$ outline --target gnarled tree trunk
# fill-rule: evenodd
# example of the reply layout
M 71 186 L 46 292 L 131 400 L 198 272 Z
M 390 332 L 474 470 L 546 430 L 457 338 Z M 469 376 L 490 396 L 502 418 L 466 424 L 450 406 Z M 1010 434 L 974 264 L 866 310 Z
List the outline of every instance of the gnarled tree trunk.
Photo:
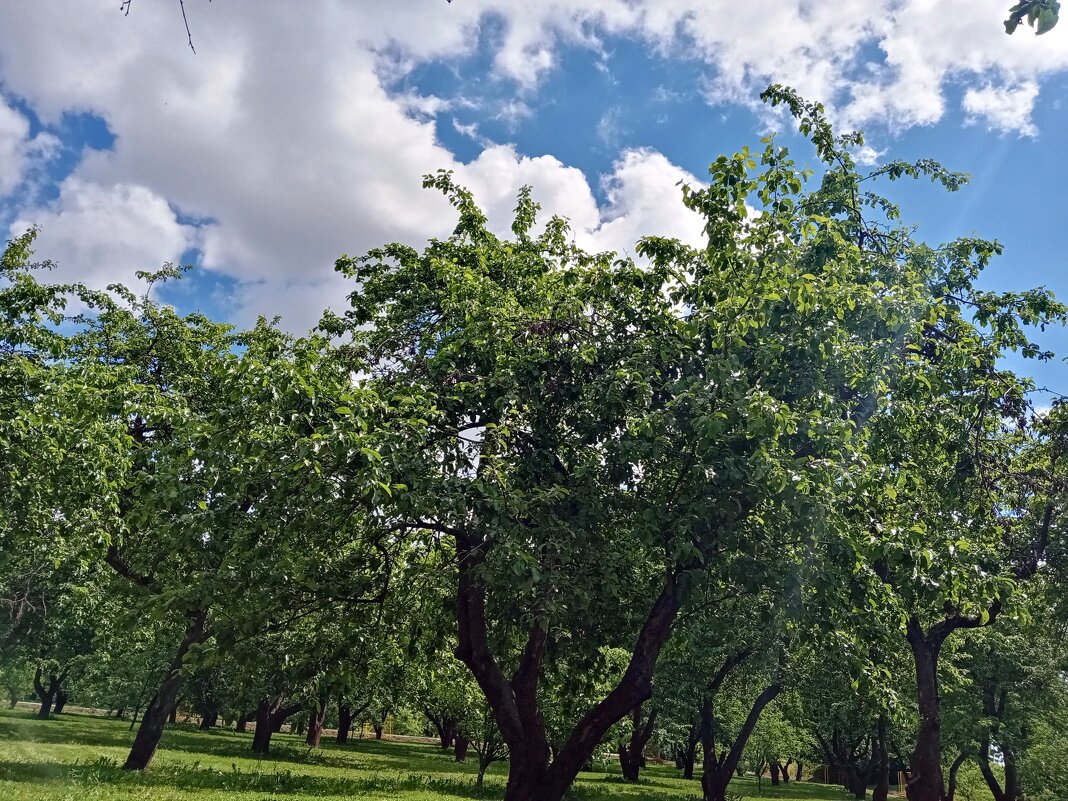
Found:
M 469 668 L 484 693 L 509 752 L 510 766 L 504 801 L 560 801 L 611 726 L 651 695 L 653 672 L 657 658 L 675 620 L 686 589 L 677 572 L 670 573 L 637 638 L 628 667 L 614 689 L 583 716 L 553 759 L 538 697 L 538 685 L 548 636 L 537 621 L 531 626 L 517 669 L 509 680 L 493 655 L 489 644 L 485 590 L 476 575 L 485 557 L 484 543 L 472 533 L 455 530 L 458 560 L 458 586 L 457 590 L 458 636 L 457 658 Z
M 47 687 L 42 683 L 43 671 L 39 666 L 35 672 L 33 682 L 35 691 L 40 700 L 40 706 L 38 712 L 38 719 L 47 719 L 51 715 L 54 700 L 61 691 L 61 684 L 66 678 L 70 669 L 65 669 L 58 674 L 53 672 L 49 674 Z

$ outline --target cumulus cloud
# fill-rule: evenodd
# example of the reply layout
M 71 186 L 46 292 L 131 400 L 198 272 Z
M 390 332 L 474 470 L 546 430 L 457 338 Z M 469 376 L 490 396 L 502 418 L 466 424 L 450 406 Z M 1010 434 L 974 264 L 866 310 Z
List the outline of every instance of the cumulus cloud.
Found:
M 754 103 L 755 91 L 770 81 L 788 82 L 808 96 L 830 102 L 844 123 L 930 124 L 944 114 L 948 82 L 964 86 L 964 111 L 980 125 L 1032 133 L 1031 116 L 1043 75 L 1068 68 L 1068 37 L 1005 37 L 998 22 L 1005 9 L 995 0 L 845 0 L 832 4 L 798 0 L 758 0 L 740 5 L 726 0 L 556 0 L 519 4 L 506 0 L 391 3 L 284 3 L 257 15 L 240 3 L 188 4 L 199 54 L 190 54 L 172 2 L 140 4 L 125 18 L 106 0 L 11 4 L 0 27 L 0 81 L 48 126 L 72 110 L 100 115 L 117 138 L 112 152 L 88 152 L 51 204 L 20 209 L 17 224 L 42 224 L 41 253 L 101 281 L 157 265 L 195 244 L 205 267 L 236 279 L 241 319 L 280 312 L 295 329 L 312 324 L 323 304 L 339 304 L 349 288 L 331 272 L 334 258 L 393 240 L 417 242 L 449 232 L 453 212 L 442 198 L 420 188 L 420 175 L 446 167 L 472 186 L 495 226 L 506 231 L 518 186 L 531 183 L 547 212 L 568 215 L 580 241 L 628 252 L 639 234 L 655 232 L 696 240 L 701 228 L 678 204 L 677 181 L 694 179 L 658 153 L 636 149 L 621 154 L 603 186 L 607 204 L 599 208 L 587 176 L 551 155 L 519 153 L 514 147 L 477 139 L 482 154 L 464 165 L 440 143 L 437 127 L 463 99 L 392 92 L 395 79 L 430 61 L 457 63 L 482 47 L 490 48 L 493 77 L 517 90 L 488 114 L 520 126 L 535 106 L 534 93 L 560 62 L 561 47 L 578 45 L 601 57 L 608 36 L 630 37 L 667 56 L 695 59 L 707 65 L 706 96 L 710 101 Z M 14 109 L 0 105 L 0 193 L 19 184 L 35 157 L 26 119 Z M 174 210 L 205 222 L 198 228 L 180 222 Z
M 1039 90 L 1036 81 L 1026 81 L 1019 85 L 1011 87 L 996 87 L 989 84 L 979 88 L 967 88 L 961 105 L 968 115 L 971 122 L 984 121 L 989 129 L 1005 132 L 1017 132 L 1022 135 L 1035 136 L 1038 132 L 1031 116 Z
M 703 240 L 703 219 L 681 205 L 681 185 L 702 186 L 696 177 L 672 163 L 660 153 L 646 149 L 632 149 L 624 152 L 614 165 L 613 171 L 601 179 L 608 205 L 602 211 L 602 221 L 595 227 L 580 234 L 592 249 L 609 250 L 633 255 L 634 244 L 641 236 L 654 235 L 679 239 L 695 246 Z
M 135 286 L 137 270 L 157 270 L 163 262 L 176 262 L 184 251 L 196 244 L 196 229 L 181 222 L 166 200 L 143 186 L 120 184 L 106 187 L 71 177 L 63 183 L 59 198 L 52 204 L 28 210 L 10 226 L 13 232 L 20 232 L 36 224 L 42 228 L 35 246 L 39 254 L 55 262 L 58 280 L 83 282 L 94 288 L 103 288 L 114 281 Z
M 58 140 L 50 134 L 42 133 L 30 137 L 30 123 L 24 115 L 5 103 L 0 99 L 0 198 L 10 194 L 23 183 L 32 164 L 36 161 L 53 155 L 58 147 Z

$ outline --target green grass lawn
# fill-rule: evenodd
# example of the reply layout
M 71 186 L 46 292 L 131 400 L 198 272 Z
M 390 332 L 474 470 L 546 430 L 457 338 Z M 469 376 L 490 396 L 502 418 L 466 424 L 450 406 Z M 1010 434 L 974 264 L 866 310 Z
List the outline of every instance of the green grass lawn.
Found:
M 0 798 L 4 801 L 292 801 L 337 801 L 344 799 L 403 801 L 501 798 L 506 766 L 494 765 L 482 789 L 475 786 L 476 763 L 458 764 L 434 745 L 364 740 L 340 747 L 331 742 L 316 750 L 306 748 L 302 737 L 279 733 L 273 738 L 271 755 L 256 759 L 249 751 L 251 735 L 222 730 L 204 733 L 184 724 L 168 728 L 151 768 L 143 775 L 120 770 L 133 735 L 124 722 L 90 716 L 64 715 L 52 721 L 38 721 L 29 710 L 0 711 Z M 657 766 L 645 770 L 639 784 L 624 784 L 616 773 L 582 773 L 570 796 L 577 801 L 688 801 L 701 798 L 697 782 L 681 780 L 674 768 Z M 731 783 L 734 794 L 746 798 L 782 798 L 806 801 L 846 801 L 850 796 L 833 786 L 795 782 L 759 793 L 755 779 L 743 778 Z

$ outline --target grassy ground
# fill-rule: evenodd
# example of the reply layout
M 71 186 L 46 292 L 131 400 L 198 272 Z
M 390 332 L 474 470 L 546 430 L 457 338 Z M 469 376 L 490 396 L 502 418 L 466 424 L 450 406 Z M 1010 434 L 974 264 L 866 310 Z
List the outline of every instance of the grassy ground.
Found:
M 0 711 L 0 798 L 4 801 L 281 801 L 388 801 L 428 801 L 439 799 L 490 799 L 502 797 L 505 766 L 494 765 L 483 789 L 475 786 L 475 763 L 458 764 L 433 745 L 364 740 L 339 748 L 332 742 L 317 751 L 305 747 L 301 736 L 275 734 L 269 758 L 255 758 L 248 752 L 252 735 L 226 731 L 203 733 L 184 725 L 168 728 L 152 766 L 144 775 L 120 770 L 133 735 L 122 722 L 90 716 L 68 715 L 40 722 L 27 710 Z M 700 796 L 696 782 L 680 780 L 672 767 L 651 767 L 637 785 L 625 784 L 614 774 L 582 773 L 571 795 L 575 801 L 692 801 Z M 793 782 L 772 791 L 766 781 L 761 795 L 753 778 L 732 781 L 732 791 L 740 797 L 797 799 L 801 801 L 846 801 L 847 795 L 833 786 Z

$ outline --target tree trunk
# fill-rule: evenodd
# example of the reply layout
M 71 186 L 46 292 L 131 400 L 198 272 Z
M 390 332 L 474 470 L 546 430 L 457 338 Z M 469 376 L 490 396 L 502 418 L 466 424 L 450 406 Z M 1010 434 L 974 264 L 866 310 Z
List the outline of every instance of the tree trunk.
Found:
M 769 763 L 769 769 L 771 784 L 774 788 L 780 785 L 780 767 L 778 761 L 773 759 Z
M 9 709 L 13 709 L 17 706 L 19 699 L 19 695 L 16 689 L 12 688 L 8 688 L 9 698 Z
M 990 759 L 990 742 L 988 734 L 983 740 L 979 756 L 979 767 L 986 783 L 995 801 L 1019 801 L 1022 797 L 1019 783 L 1018 770 L 1013 749 L 1005 745 L 1001 746 L 1004 781 L 1003 787 L 991 768 Z
M 68 697 L 67 693 L 61 689 L 59 689 L 56 694 L 55 698 L 55 702 L 53 710 L 53 714 L 61 714 L 65 707 Z
M 270 742 L 273 732 L 272 718 L 271 713 L 272 709 L 271 700 L 265 697 L 260 702 L 257 708 L 255 729 L 251 749 L 253 753 L 264 754 L 269 753 Z
M 335 739 L 337 744 L 347 744 L 353 720 L 352 710 L 350 706 L 343 701 L 339 701 L 338 714 L 338 725 Z
M 172 724 L 177 724 L 177 704 L 170 709 L 168 717 L 168 722 Z
M 957 781 L 959 770 L 962 765 L 971 754 L 965 751 L 959 754 L 950 767 L 946 797 L 945 801 L 954 801 L 957 785 Z
M 235 731 L 243 733 L 247 731 L 248 718 L 251 716 L 250 713 L 242 713 L 239 717 L 235 725 Z
M 303 707 L 299 703 L 283 706 L 284 696 L 278 696 L 273 699 L 266 697 L 261 700 L 257 708 L 256 725 L 251 751 L 265 756 L 269 751 L 270 744 L 273 734 L 280 730 L 286 719 L 299 711 Z
M 908 801 L 943 801 L 945 793 L 941 761 L 941 723 L 939 685 L 937 672 L 939 655 L 942 639 L 929 637 L 923 630 L 918 617 L 912 616 L 907 623 L 907 637 L 915 663 L 919 722 L 915 744 L 910 761 L 911 778 L 907 788 Z
M 683 776 L 684 779 L 693 779 L 697 748 L 699 740 L 700 730 L 698 726 L 691 726 L 690 732 L 688 736 L 685 748 L 681 752 L 681 757 Z
M 479 569 L 487 554 L 482 538 L 465 531 L 455 531 L 458 570 L 457 599 L 458 643 L 455 655 L 468 667 L 484 694 L 508 749 L 510 765 L 504 801 L 560 801 L 609 728 L 652 694 L 652 675 L 660 651 L 669 634 L 686 591 L 680 572 L 670 572 L 660 593 L 650 609 L 632 651 L 629 663 L 617 685 L 581 718 L 557 753 L 552 756 L 537 691 L 548 635 L 536 621 L 528 630 L 527 639 L 514 674 L 506 676 L 492 651 L 489 640 L 485 588 L 478 579 Z
M 643 754 L 645 746 L 652 735 L 657 713 L 655 708 L 646 721 L 642 722 L 642 707 L 639 703 L 632 713 L 632 729 L 630 739 L 619 746 L 619 758 L 624 781 L 637 782 L 639 778 L 640 770 L 643 765 Z
M 218 711 L 213 709 L 204 712 L 199 725 L 200 730 L 208 731 L 218 723 Z
M 745 722 L 728 751 L 717 757 L 713 726 L 713 709 L 711 696 L 707 698 L 702 711 L 702 744 L 705 754 L 701 781 L 704 801 L 727 801 L 727 788 L 736 770 L 740 765 L 741 756 L 764 708 L 782 692 L 782 685 L 776 682 L 765 688 L 755 700 Z
M 795 768 L 795 781 L 802 782 L 803 774 L 803 764 L 801 761 L 797 761 Z
M 61 686 L 67 675 L 68 671 L 64 669 L 60 674 L 50 673 L 47 688 L 42 684 L 42 670 L 39 666 L 35 673 L 33 682 L 35 691 L 41 702 L 37 715 L 39 719 L 48 719 L 52 711 L 53 703 L 57 695 L 61 690 Z
M 791 780 L 789 769 L 792 763 L 792 758 L 788 758 L 787 762 L 780 765 L 781 780 L 784 784 L 788 784 Z
M 872 801 L 887 801 L 889 790 L 888 724 L 886 712 L 882 711 L 877 722 L 876 736 L 873 742 L 874 752 L 873 756 L 875 776 L 875 781 L 872 796 Z
M 468 738 L 461 734 L 457 734 L 455 738 L 455 749 L 454 751 L 455 761 L 460 763 L 465 762 L 470 743 Z
M 317 706 L 310 710 L 308 722 L 308 730 L 306 740 L 306 745 L 313 748 L 319 748 L 325 719 L 327 698 L 325 696 L 320 698 Z
M 206 610 L 199 610 L 192 615 L 178 650 L 155 696 L 145 711 L 124 767 L 127 770 L 144 770 L 151 761 L 163 733 L 165 722 L 176 707 L 179 693 L 184 682 L 182 671 L 185 656 L 192 645 L 202 643 L 208 638 Z

